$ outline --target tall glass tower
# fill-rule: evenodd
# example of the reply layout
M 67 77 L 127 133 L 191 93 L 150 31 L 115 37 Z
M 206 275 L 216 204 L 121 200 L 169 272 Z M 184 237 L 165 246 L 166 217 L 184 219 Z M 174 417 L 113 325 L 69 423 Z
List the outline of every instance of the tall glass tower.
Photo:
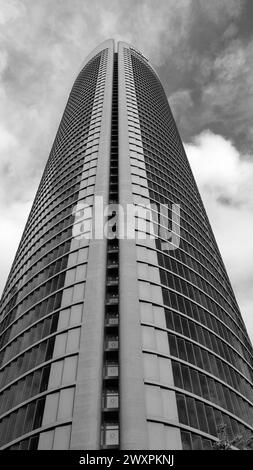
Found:
M 253 435 L 253 392 L 252 347 L 209 223 L 164 91 L 156 73 L 146 58 L 135 48 L 126 43 L 107 40 L 89 55 L 73 86 L 1 300 L 0 313 L 0 449 L 211 449 L 217 438 L 219 426 L 225 425 L 229 437 Z M 134 236 L 126 236 L 121 232 L 120 213 L 137 206 L 144 209 L 135 214 Z M 93 209 L 97 200 L 102 201 L 100 221 L 111 225 L 111 237 L 87 236 L 97 224 Z M 148 225 L 146 208 L 152 206 L 152 220 Z M 172 227 L 172 244 L 167 244 L 168 227 Z M 171 208 L 165 215 L 155 210 L 161 206 Z M 175 214 L 172 204 L 180 206 L 180 220 Z M 110 203 L 112 212 L 102 210 Z M 149 235 L 155 225 L 156 236 Z

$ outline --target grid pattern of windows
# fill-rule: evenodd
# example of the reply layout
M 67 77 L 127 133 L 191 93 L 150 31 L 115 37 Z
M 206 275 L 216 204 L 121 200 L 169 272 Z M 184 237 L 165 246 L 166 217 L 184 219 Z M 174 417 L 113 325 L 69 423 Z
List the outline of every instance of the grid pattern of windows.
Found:
M 125 67 L 132 70 L 132 76 L 126 71 L 126 86 L 130 156 L 134 200 L 139 206 L 154 203 L 158 208 L 160 203 L 169 207 L 168 214 L 161 216 L 153 210 L 149 234 L 156 224 L 157 240 L 137 240 L 137 249 L 139 289 L 143 314 L 142 318 L 144 349 L 153 355 L 156 350 L 164 357 L 177 357 L 178 361 L 172 361 L 173 384 L 169 383 L 176 393 L 179 427 L 187 426 L 196 429 L 181 433 L 183 448 L 210 448 L 212 436 L 217 436 L 217 426 L 224 421 L 231 437 L 240 433 L 247 434 L 253 431 L 252 386 L 253 378 L 252 359 L 253 351 L 223 263 L 174 121 L 164 91 L 156 74 L 146 60 L 132 48 L 125 48 Z M 162 243 L 167 241 L 166 236 L 172 224 L 171 204 L 180 204 L 180 245 L 176 250 L 162 251 Z M 136 230 L 140 232 L 147 224 L 140 224 Z M 203 437 L 197 430 L 210 435 L 209 439 Z M 151 371 L 151 357 L 147 368 Z
M 227 431 L 228 437 L 233 438 L 241 434 L 247 439 L 251 433 L 245 426 L 227 414 L 223 413 L 219 410 L 214 408 L 208 404 L 189 396 L 177 393 L 176 396 L 180 423 L 188 426 L 192 428 L 198 429 L 210 435 L 217 435 L 217 429 L 220 424 L 223 423 L 227 425 Z
M 0 317 L 0 447 L 15 449 L 48 449 L 69 448 L 81 327 L 83 320 L 83 304 L 85 296 L 85 286 L 89 249 L 89 240 L 75 236 L 89 230 L 89 222 L 82 217 L 79 203 L 93 205 L 100 133 L 105 90 L 108 50 L 104 49 L 93 57 L 84 67 L 76 79 L 67 104 L 31 211 L 1 300 Z
M 159 371 L 159 352 L 168 353 L 168 341 L 166 346 L 166 334 L 162 332 L 156 338 L 152 336 L 153 331 L 149 325 L 142 323 L 141 326 L 144 371 L 144 388 L 146 413 L 147 419 L 146 423 L 150 448 L 173 448 L 173 444 L 180 449 L 180 431 L 174 426 L 168 426 L 161 424 L 161 420 L 175 423 L 178 422 L 176 407 L 176 397 L 174 391 L 160 388 L 160 382 L 162 379 L 162 372 L 155 377 L 152 376 L 154 369 L 154 362 L 157 361 L 157 368 Z M 147 183 L 147 174 L 139 118 L 135 84 L 129 51 L 125 47 L 124 55 L 126 106 L 128 122 L 128 135 L 132 189 L 134 202 L 140 206 L 151 203 Z M 158 266 L 158 259 L 155 250 L 155 240 L 145 240 L 146 236 L 153 227 L 146 223 L 145 211 L 138 210 L 135 216 L 135 225 L 136 237 L 140 246 L 144 249 L 147 241 L 154 255 L 152 259 L 153 265 L 150 274 L 150 278 L 157 282 L 157 286 L 148 290 L 142 289 L 143 285 L 141 280 L 146 278 L 146 264 L 138 264 L 138 268 L 140 297 L 153 303 L 162 300 L 162 290 L 160 284 L 160 278 Z M 158 324 L 161 319 L 165 317 L 164 308 L 159 308 L 154 323 Z M 165 359 L 167 371 L 171 369 L 171 361 L 169 357 Z M 152 349 L 153 354 L 144 354 L 149 345 Z M 152 385 L 149 383 L 150 373 L 153 378 Z M 138 239 L 139 235 L 141 240 Z
M 211 450 L 213 449 L 212 444 L 213 446 L 213 442 L 209 439 L 203 437 L 203 436 L 190 432 L 181 431 L 181 435 L 183 450 Z
M 56 450 L 64 450 L 69 448 L 71 431 L 71 424 L 67 425 L 61 425 L 53 429 L 46 431 L 39 433 L 41 434 L 35 434 L 28 438 L 20 441 L 19 442 L 8 447 L 9 450 L 45 450 L 49 449 Z

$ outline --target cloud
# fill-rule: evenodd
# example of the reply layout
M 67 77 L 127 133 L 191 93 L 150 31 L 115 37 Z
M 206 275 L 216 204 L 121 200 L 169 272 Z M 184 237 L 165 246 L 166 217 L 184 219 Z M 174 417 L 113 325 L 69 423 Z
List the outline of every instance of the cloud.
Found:
M 225 23 L 229 20 L 238 18 L 243 10 L 245 4 L 245 0 L 213 0 L 210 2 L 206 2 L 206 0 L 195 0 L 194 5 L 200 14 L 209 21 L 215 24 L 221 24 Z
M 242 159 L 239 152 L 232 143 L 232 142 L 220 135 L 216 135 L 209 131 L 205 131 L 195 138 L 193 144 L 187 144 L 187 149 L 195 176 L 200 183 L 202 188 L 207 192 L 214 195 L 215 198 L 221 200 L 229 200 L 231 205 L 247 207 L 253 209 L 252 200 L 253 202 L 253 195 L 250 190 L 253 190 L 253 162 L 250 162 L 249 157 Z
M 31 201 L 24 203 L 22 202 L 13 204 L 11 207 L 5 208 L 2 205 L 0 208 L 0 235 L 1 257 L 1 265 L 0 288 L 0 292 L 4 287 L 5 281 L 9 273 L 10 268 L 15 255 L 16 250 L 20 240 L 25 224 L 27 218 L 31 207 Z
M 214 232 L 238 300 L 249 333 L 253 338 L 253 320 L 252 316 L 253 298 L 250 287 L 253 280 L 253 268 L 252 264 L 253 254 L 253 161 L 242 159 L 240 153 L 230 141 L 209 131 L 205 131 L 194 139 L 193 144 L 186 144 L 185 148 Z
M 11 1 L 5 0 L 0 0 L 0 23 L 1 25 L 5 25 L 7 23 L 15 21 L 18 17 L 22 15 L 22 12 L 24 12 L 24 7 L 20 1 L 16 0 L 9 0 Z
M 196 111 L 194 102 L 192 96 L 191 90 L 187 89 L 180 89 L 169 96 L 169 102 L 173 115 L 180 130 L 182 130 L 183 134 L 188 137 L 192 135 L 192 132 L 197 125 L 198 127 L 198 123 L 196 123 L 195 115 Z M 191 114 L 193 116 L 190 118 Z
M 212 110 L 212 121 L 218 121 L 219 126 L 222 126 L 227 135 L 233 136 L 244 151 L 252 148 L 253 140 L 253 127 L 252 123 L 253 117 L 253 40 L 246 44 L 239 40 L 234 40 L 229 45 L 214 61 L 210 66 L 212 70 L 212 80 L 204 87 L 202 98 L 203 108 Z
M 190 140 L 193 135 L 197 135 L 205 129 L 210 128 L 213 132 L 222 134 L 234 142 L 243 154 L 251 152 L 253 140 L 253 40 L 245 41 L 237 39 L 224 40 L 224 47 L 220 47 L 219 50 L 205 55 L 195 52 L 195 56 L 191 70 L 191 79 L 187 83 L 187 89 L 181 86 L 180 90 L 173 91 L 170 95 L 169 99 L 185 141 Z M 184 98 L 191 96 L 191 100 Z

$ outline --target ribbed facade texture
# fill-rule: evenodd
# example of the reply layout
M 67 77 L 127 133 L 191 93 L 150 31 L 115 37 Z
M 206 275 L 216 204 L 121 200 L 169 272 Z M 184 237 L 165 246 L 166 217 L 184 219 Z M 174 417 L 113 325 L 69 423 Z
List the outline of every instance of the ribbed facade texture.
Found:
M 253 386 L 252 347 L 170 109 L 164 90 L 154 69 L 140 52 L 126 43 L 109 40 L 99 46 L 87 59 L 73 86 L 1 300 L 0 313 L 0 449 L 210 449 L 217 440 L 219 425 L 225 424 L 229 439 L 241 434 L 247 439 L 253 434 Z M 87 217 L 82 209 L 84 204 L 94 208 L 94 197 L 102 197 L 104 205 L 111 204 L 112 214 L 118 216 L 118 204 L 125 210 L 129 204 L 141 207 L 180 204 L 180 244 L 173 250 L 164 249 L 166 227 L 172 227 L 173 212 L 169 211 L 167 218 L 154 217 L 159 235 L 151 238 L 144 216 L 136 212 L 136 237 L 128 238 L 120 232 L 119 224 L 115 223 L 115 237 L 85 237 L 95 226 L 94 216 Z M 102 220 L 106 223 L 111 216 L 105 213 Z

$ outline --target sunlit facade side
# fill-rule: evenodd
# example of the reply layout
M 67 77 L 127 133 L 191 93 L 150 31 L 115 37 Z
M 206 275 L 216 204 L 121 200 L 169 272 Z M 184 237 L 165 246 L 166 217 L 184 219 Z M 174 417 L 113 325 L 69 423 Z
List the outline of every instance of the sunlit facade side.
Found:
M 253 392 L 252 347 L 180 138 L 163 88 L 155 71 L 148 61 L 136 48 L 125 43 L 108 40 L 95 49 L 87 58 L 73 86 L 1 300 L 0 311 L 0 449 L 210 449 L 217 440 L 219 425 L 225 424 L 229 439 L 242 433 L 246 438 L 253 433 Z M 84 216 L 84 204 L 93 207 L 96 196 L 102 197 L 104 208 L 109 202 L 117 216 L 118 206 L 125 210 L 128 204 L 149 207 L 180 205 L 180 219 L 175 219 L 180 235 L 179 244 L 173 249 L 166 249 L 166 234 L 172 226 L 173 212 L 162 218 L 157 213 L 151 225 L 145 223 L 145 216 L 136 212 L 136 237 L 127 238 L 116 220 L 115 238 L 86 237 L 96 222 L 95 217 Z M 158 237 L 150 237 L 149 231 L 156 223 Z M 108 215 L 103 214 L 103 223 L 108 222 Z
M 71 440 L 73 417 L 76 413 L 75 406 L 78 402 L 80 375 L 78 368 L 84 318 L 83 306 L 87 281 L 87 262 L 93 255 L 88 239 L 75 239 L 75 224 L 80 224 L 80 213 L 76 217 L 77 204 L 84 202 L 92 206 L 95 191 L 99 193 L 101 187 L 97 190 L 96 185 L 104 171 L 101 167 L 101 153 L 106 160 L 109 144 L 105 139 L 110 122 L 111 94 L 110 89 L 113 52 L 113 41 L 108 41 L 96 50 L 86 61 L 73 86 L 30 214 L 1 300 L 0 347 L 0 449 L 69 449 Z M 86 222 L 88 231 L 90 221 Z

